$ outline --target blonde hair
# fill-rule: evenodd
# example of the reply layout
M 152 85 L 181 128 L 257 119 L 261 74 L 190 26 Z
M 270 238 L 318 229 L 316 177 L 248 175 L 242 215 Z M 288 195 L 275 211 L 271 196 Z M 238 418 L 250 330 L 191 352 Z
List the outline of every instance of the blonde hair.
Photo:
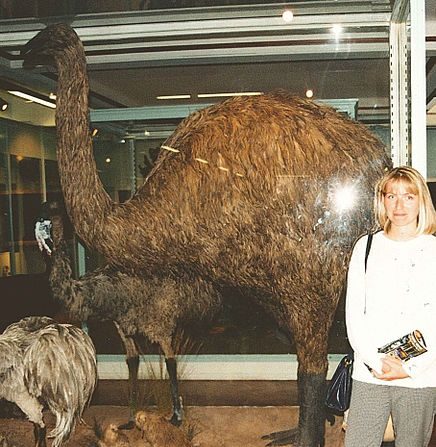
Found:
M 417 195 L 419 203 L 419 210 L 417 227 L 416 231 L 416 235 L 427 234 L 432 234 L 436 232 L 436 214 L 427 184 L 425 180 L 419 172 L 413 168 L 406 166 L 401 166 L 388 171 L 380 180 L 376 185 L 374 207 L 375 217 L 382 229 L 388 233 L 391 225 L 391 223 L 387 215 L 384 203 L 384 197 L 386 185 L 390 182 L 397 183 L 403 183 L 408 189 L 410 193 Z

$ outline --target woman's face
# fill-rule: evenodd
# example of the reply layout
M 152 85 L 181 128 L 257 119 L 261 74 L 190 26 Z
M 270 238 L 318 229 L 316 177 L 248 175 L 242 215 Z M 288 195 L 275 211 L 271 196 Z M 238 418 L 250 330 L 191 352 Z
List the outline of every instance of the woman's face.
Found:
M 419 199 L 418 195 L 412 193 L 410 187 L 407 183 L 399 181 L 389 181 L 385 188 L 383 201 L 387 215 L 393 227 L 402 227 L 404 230 L 408 228 L 415 230 L 417 225 L 419 210 Z

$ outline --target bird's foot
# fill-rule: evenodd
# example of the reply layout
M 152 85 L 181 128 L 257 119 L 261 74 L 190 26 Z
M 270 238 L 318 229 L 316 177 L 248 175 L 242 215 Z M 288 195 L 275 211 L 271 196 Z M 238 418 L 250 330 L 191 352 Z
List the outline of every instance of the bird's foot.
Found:
M 170 423 L 175 426 L 178 427 L 182 424 L 182 419 L 178 414 L 174 413 L 173 414 L 170 420 Z
M 286 430 L 284 431 L 274 432 L 267 435 L 262 436 L 262 439 L 271 441 L 265 447 L 272 446 L 276 446 L 291 445 L 296 446 L 299 438 L 299 430 L 295 428 L 295 429 Z
M 135 422 L 132 420 L 130 420 L 126 423 L 122 424 L 118 426 L 118 429 L 123 430 L 130 430 L 134 428 L 135 426 Z

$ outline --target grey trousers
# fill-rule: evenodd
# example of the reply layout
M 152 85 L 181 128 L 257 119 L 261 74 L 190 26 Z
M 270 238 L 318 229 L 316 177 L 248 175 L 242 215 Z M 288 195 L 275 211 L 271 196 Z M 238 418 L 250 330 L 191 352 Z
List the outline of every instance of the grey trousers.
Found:
M 422 388 L 418 389 L 384 385 L 377 385 L 353 381 L 351 400 L 348 418 L 348 426 L 345 437 L 345 447 L 380 447 L 389 415 L 392 414 L 393 423 L 395 434 L 395 447 L 427 447 L 431 438 L 434 419 L 436 399 L 436 388 Z

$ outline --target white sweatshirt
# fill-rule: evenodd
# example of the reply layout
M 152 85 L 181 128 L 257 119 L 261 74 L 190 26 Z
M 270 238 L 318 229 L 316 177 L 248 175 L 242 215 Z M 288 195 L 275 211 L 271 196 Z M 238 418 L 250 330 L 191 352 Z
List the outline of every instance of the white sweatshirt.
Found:
M 346 304 L 346 321 L 348 337 L 355 354 L 355 359 L 352 376 L 356 380 L 369 383 L 416 388 L 429 387 L 436 387 L 436 237 L 429 235 L 423 235 L 408 241 L 394 241 L 386 237 L 383 231 L 374 235 L 369 255 L 366 274 L 364 263 L 367 236 L 360 238 L 356 243 L 351 257 L 348 274 Z M 428 352 L 404 362 L 404 368 L 411 377 L 389 381 L 380 380 L 373 377 L 365 364 L 381 373 L 381 358 L 385 355 L 376 353 L 378 348 L 413 331 L 418 329 L 423 335 L 427 346 Z

